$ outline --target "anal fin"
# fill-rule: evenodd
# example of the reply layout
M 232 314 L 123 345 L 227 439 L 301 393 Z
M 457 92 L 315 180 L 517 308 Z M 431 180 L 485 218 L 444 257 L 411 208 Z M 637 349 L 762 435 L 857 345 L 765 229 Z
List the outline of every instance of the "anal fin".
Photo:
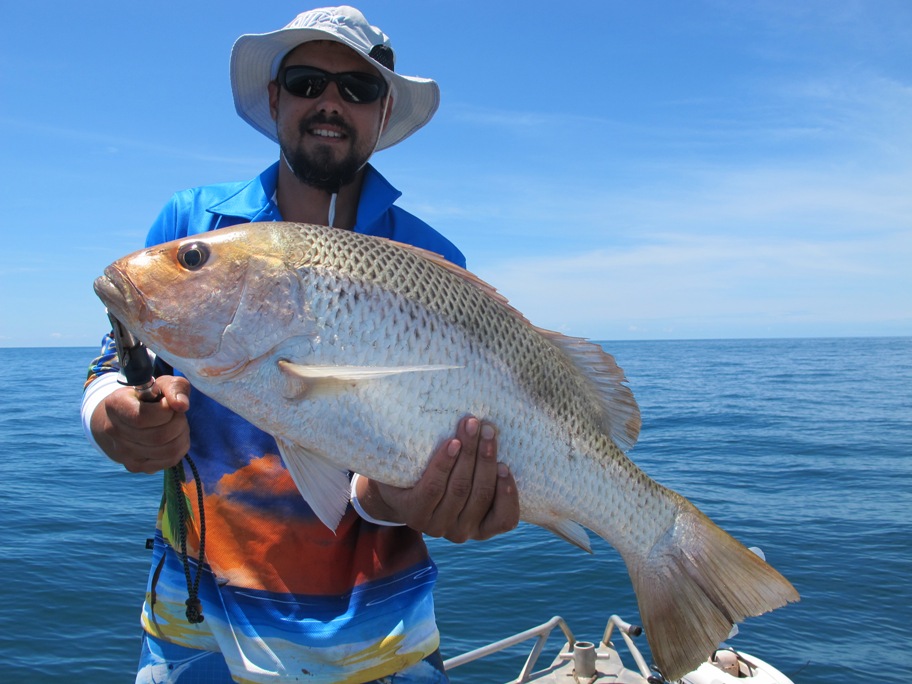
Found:
M 573 521 L 565 518 L 547 517 L 538 518 L 526 517 L 526 521 L 537 525 L 551 532 L 571 544 L 589 553 L 592 552 L 588 533 L 584 527 Z

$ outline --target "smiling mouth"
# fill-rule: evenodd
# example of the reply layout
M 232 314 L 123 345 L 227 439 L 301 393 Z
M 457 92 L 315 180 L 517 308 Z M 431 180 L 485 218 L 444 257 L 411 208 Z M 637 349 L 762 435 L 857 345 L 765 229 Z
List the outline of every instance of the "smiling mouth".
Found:
M 325 139 L 338 139 L 340 140 L 346 137 L 342 132 L 319 128 L 314 128 L 307 131 L 312 135 Z

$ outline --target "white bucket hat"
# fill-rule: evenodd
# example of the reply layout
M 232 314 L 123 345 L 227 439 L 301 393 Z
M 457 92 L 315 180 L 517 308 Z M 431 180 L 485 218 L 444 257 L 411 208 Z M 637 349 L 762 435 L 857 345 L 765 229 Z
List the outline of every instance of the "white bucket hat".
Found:
M 236 109 L 241 118 L 272 140 L 277 141 L 276 125 L 271 116 L 267 86 L 275 78 L 282 59 L 299 44 L 316 40 L 328 40 L 341 43 L 351 48 L 377 69 L 389 85 L 393 99 L 392 110 L 387 127 L 379 138 L 376 149 L 384 149 L 401 141 L 426 124 L 439 106 L 439 88 L 433 80 L 417 77 L 406 77 L 395 73 L 392 48 L 388 37 L 376 27 L 370 25 L 359 10 L 346 6 L 316 9 L 302 13 L 282 29 L 268 33 L 243 35 L 233 45 L 230 61 L 230 78 Z

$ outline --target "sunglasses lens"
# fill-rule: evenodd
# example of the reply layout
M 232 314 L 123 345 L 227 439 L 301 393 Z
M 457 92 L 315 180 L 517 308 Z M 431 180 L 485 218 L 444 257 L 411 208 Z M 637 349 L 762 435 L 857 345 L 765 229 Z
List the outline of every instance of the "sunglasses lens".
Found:
M 337 80 L 343 98 L 352 103 L 370 103 L 375 101 L 384 94 L 385 81 L 370 74 L 351 72 L 338 75 Z
M 287 91 L 295 96 L 307 98 L 314 98 L 319 96 L 325 89 L 328 83 L 324 73 L 314 69 L 297 67 L 292 67 L 284 70 L 284 86 Z
M 370 74 L 358 72 L 351 72 L 332 74 L 316 68 L 304 66 L 292 66 L 285 69 L 282 75 L 282 82 L 286 90 L 293 95 L 305 98 L 315 98 L 322 94 L 330 81 L 335 81 L 344 100 L 354 103 L 371 103 L 386 94 L 386 82 L 381 78 Z

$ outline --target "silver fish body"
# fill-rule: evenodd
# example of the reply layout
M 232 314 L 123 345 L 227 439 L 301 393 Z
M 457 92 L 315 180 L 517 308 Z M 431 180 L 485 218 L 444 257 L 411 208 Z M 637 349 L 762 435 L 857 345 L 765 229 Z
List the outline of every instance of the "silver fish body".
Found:
M 348 470 L 401 487 L 416 483 L 433 452 L 466 412 L 489 421 L 498 427 L 498 457 L 511 468 L 518 486 L 522 519 L 547 528 L 582 548 L 589 548 L 584 526 L 610 542 L 623 556 L 634 584 L 651 650 L 667 679 L 675 679 L 697 666 L 726 637 L 732 623 L 796 600 L 798 595 L 784 578 L 715 525 L 684 498 L 649 479 L 623 452 L 636 441 L 640 424 L 639 410 L 616 362 L 598 346 L 534 327 L 487 284 L 433 254 L 388 241 L 317 226 L 275 223 L 246 225 L 188 238 L 137 253 L 114 263 L 96 283 L 96 290 L 113 314 L 147 345 L 187 375 L 195 387 L 276 437 L 286 464 L 303 496 L 326 524 L 334 528 L 348 504 Z

